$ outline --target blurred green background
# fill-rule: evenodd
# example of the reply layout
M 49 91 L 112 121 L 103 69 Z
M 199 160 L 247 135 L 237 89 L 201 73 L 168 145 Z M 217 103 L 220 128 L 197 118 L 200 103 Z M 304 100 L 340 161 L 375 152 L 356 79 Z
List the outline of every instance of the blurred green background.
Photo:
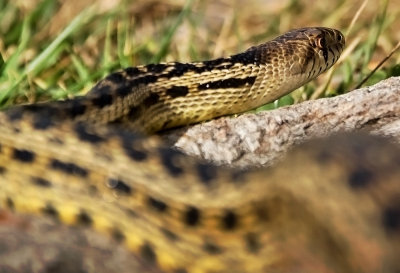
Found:
M 315 81 L 285 97 L 262 108 L 268 109 L 309 99 L 331 96 L 350 91 L 393 49 L 400 39 L 399 22 L 400 0 L 382 1 L 334 0 L 330 1 L 262 0 L 128 0 L 76 0 L 60 1 L 48 0 L 8 1 L 0 0 L 0 107 L 12 104 L 61 99 L 83 94 L 89 90 L 94 83 L 109 73 L 124 67 L 170 61 L 191 62 L 225 56 L 239 52 L 253 45 L 264 42 L 290 29 L 306 26 L 325 26 L 339 29 L 346 35 L 347 47 L 340 62 L 331 73 L 327 73 Z M 399 54 L 395 53 L 365 84 L 369 85 L 394 75 L 400 75 Z

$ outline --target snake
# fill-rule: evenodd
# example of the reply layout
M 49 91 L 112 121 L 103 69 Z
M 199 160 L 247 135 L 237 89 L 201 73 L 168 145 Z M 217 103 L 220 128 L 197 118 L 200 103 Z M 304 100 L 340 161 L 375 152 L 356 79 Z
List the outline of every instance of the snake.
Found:
M 312 141 L 294 149 L 278 164 L 264 169 L 239 170 L 194 158 L 168 146 L 157 136 L 152 136 L 155 132 L 245 111 L 272 101 L 302 86 L 330 68 L 340 58 L 346 40 L 340 31 L 323 27 L 308 27 L 290 31 L 272 40 L 235 55 L 202 62 L 185 63 L 173 62 L 130 67 L 111 74 L 96 84 L 88 94 L 65 100 L 15 106 L 0 112 L 0 208 L 17 213 L 49 217 L 68 225 L 84 225 L 106 234 L 123 244 L 145 263 L 164 272 L 183 273 L 250 272 L 399 272 L 400 234 L 399 148 L 385 139 L 362 134 L 342 135 Z

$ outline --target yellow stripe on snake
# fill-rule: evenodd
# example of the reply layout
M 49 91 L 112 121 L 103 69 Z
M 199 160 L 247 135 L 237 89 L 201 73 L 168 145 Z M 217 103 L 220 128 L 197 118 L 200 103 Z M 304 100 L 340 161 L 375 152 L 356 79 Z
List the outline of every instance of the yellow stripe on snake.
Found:
M 268 42 L 231 57 L 196 63 L 167 63 L 129 68 L 110 75 L 98 83 L 88 95 L 65 101 L 14 107 L 0 113 L 0 194 L 2 207 L 16 212 L 49 215 L 69 224 L 86 224 L 121 241 L 140 258 L 166 272 L 184 273 L 233 272 L 399 272 L 400 234 L 400 156 L 399 149 L 383 139 L 363 135 L 337 136 L 332 139 L 315 141 L 294 150 L 278 165 L 264 170 L 241 171 L 218 166 L 189 157 L 166 146 L 156 137 L 145 137 L 132 130 L 147 134 L 164 129 L 205 120 L 215 117 L 244 111 L 269 102 L 301 86 L 328 69 L 337 61 L 344 46 L 344 36 L 337 30 L 316 27 L 293 30 Z

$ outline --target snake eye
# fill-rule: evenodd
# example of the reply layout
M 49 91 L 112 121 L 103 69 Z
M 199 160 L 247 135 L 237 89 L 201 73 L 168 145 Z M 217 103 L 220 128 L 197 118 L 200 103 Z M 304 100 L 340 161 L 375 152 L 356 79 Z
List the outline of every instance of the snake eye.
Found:
M 318 38 L 316 42 L 316 46 L 321 49 L 325 48 L 326 44 L 326 39 L 323 37 L 319 38 Z

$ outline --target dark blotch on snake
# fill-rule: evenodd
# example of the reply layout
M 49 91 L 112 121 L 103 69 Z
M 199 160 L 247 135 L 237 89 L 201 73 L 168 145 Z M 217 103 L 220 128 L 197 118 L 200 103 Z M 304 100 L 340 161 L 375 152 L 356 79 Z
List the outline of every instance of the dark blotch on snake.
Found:
M 127 76 L 132 77 L 134 77 L 141 74 L 142 72 L 136 67 L 129 67 L 124 70 L 126 72 Z
M 143 259 L 147 262 L 151 264 L 155 264 L 157 258 L 155 253 L 152 247 L 149 243 L 145 242 L 140 248 L 140 254 Z
M 50 164 L 50 166 L 52 169 L 61 171 L 67 174 L 73 175 L 77 175 L 81 177 L 87 177 L 88 173 L 88 172 L 86 169 L 82 168 L 77 165 L 73 163 L 65 162 L 55 159 L 53 159 Z
M 261 53 L 257 50 L 252 50 L 251 48 L 246 51 L 232 56 L 231 55 L 230 59 L 232 63 L 236 63 L 246 65 L 253 65 L 259 63 L 264 62 L 267 60 L 262 60 L 260 54 Z
M 163 64 L 150 64 L 146 66 L 147 71 L 149 72 L 158 74 L 162 72 L 167 68 L 169 67 L 169 65 Z
M 199 69 L 196 65 L 188 63 L 181 63 L 177 62 L 174 64 L 174 68 L 167 73 L 162 75 L 166 77 L 166 78 L 179 77 L 190 71 L 197 72 L 197 74 Z
M 159 96 L 158 94 L 154 93 L 150 93 L 150 95 L 143 100 L 143 106 L 146 108 L 148 108 L 159 102 L 160 97 Z
M 192 72 L 200 74 L 204 72 L 215 70 L 224 69 L 230 68 L 233 64 L 230 58 L 218 58 L 218 59 L 206 61 L 199 63 L 194 64 L 190 63 L 183 63 L 175 62 L 173 68 L 168 72 L 160 75 L 167 78 L 178 77 L 179 77 L 189 72 Z
M 86 225 L 91 225 L 93 222 L 92 218 L 90 216 L 87 212 L 82 210 L 77 216 L 77 220 L 79 224 Z
M 148 201 L 149 206 L 159 212 L 163 212 L 167 211 L 168 207 L 168 205 L 164 202 L 160 200 L 156 199 L 152 197 L 150 197 L 149 196 Z
M 87 108 L 83 101 L 86 98 L 80 97 L 78 97 L 76 98 L 68 101 L 62 102 L 61 106 L 62 105 L 63 105 L 66 112 L 68 116 L 69 116 L 72 118 L 76 118 L 76 117 L 84 114 Z
M 97 95 L 92 98 L 91 99 L 93 105 L 99 108 L 103 108 L 104 107 L 112 104 L 113 102 L 113 98 L 111 94 L 105 93 L 102 91 L 99 92 L 101 93 Z M 103 86 L 102 89 L 106 89 L 105 88 L 109 89 L 109 87 L 107 86 Z
M 196 167 L 197 168 L 197 172 L 199 176 L 201 182 L 207 185 L 213 180 L 216 179 L 217 173 L 217 167 L 214 165 L 209 163 L 205 163 L 201 162 L 203 163 L 198 163 Z
M 162 163 L 165 168 L 172 176 L 176 177 L 184 173 L 183 167 L 179 166 L 179 159 L 184 155 L 180 152 L 176 150 L 174 150 L 170 148 L 163 148 L 163 147 L 159 149 L 160 157 Z
M 156 83 L 159 78 L 158 76 L 154 75 L 147 75 L 145 76 L 139 77 L 134 79 L 129 82 L 129 85 L 133 88 L 131 89 L 137 88 L 141 85 L 146 84 Z
M 126 96 L 131 93 L 131 92 L 133 89 L 131 85 L 129 84 L 123 84 L 125 85 L 121 85 L 116 88 L 116 94 L 117 96 L 122 98 Z
M 59 212 L 58 211 L 52 204 L 48 203 L 42 210 L 43 213 L 52 217 L 58 219 L 59 215 Z
M 116 228 L 114 228 L 111 232 L 112 239 L 113 238 L 118 242 L 123 242 L 125 240 L 125 236 L 123 232 Z
M 261 222 L 266 222 L 270 220 L 271 218 L 270 213 L 266 207 L 264 206 L 256 206 L 255 211 L 254 211 L 258 218 Z
M 175 233 L 168 229 L 163 227 L 161 227 L 160 230 L 165 237 L 171 241 L 175 241 L 179 240 L 179 236 Z
M 23 149 L 18 149 L 14 148 L 13 153 L 13 158 L 21 162 L 28 163 L 30 163 L 34 161 L 35 159 L 35 154 L 31 151 Z
M 400 201 L 396 200 L 394 204 L 391 205 L 384 209 L 382 219 L 385 230 L 389 233 L 400 233 Z
M 14 201 L 9 197 L 7 197 L 6 200 L 6 204 L 7 208 L 11 209 L 9 210 L 14 210 L 15 206 Z
M 33 127 L 36 129 L 41 130 L 45 130 L 50 128 L 55 125 L 54 121 L 51 117 L 42 115 L 35 115 L 33 122 Z
M 108 182 L 108 186 L 113 189 L 121 193 L 126 194 L 131 194 L 132 192 L 132 188 L 123 181 L 119 179 L 116 179 L 110 178 Z
M 234 183 L 241 183 L 246 182 L 246 174 L 249 173 L 245 170 L 238 168 L 240 169 L 235 169 L 231 171 L 231 181 Z
M 238 223 L 237 222 L 238 220 L 236 214 L 232 211 L 229 210 L 225 212 L 225 214 L 222 219 L 222 227 L 226 230 L 232 230 L 236 227 Z
M 255 83 L 256 77 L 248 77 L 243 79 L 239 78 L 233 78 L 209 82 L 198 85 L 198 90 L 216 89 L 235 88 L 245 86 L 243 85 L 249 84 L 251 85 Z
M 250 253 L 252 253 L 257 254 L 261 248 L 261 246 L 259 242 L 259 239 L 257 235 L 253 233 L 249 233 L 245 235 L 244 239 L 246 246 L 246 247 Z
M 127 115 L 128 119 L 132 121 L 136 121 L 141 115 L 142 111 L 142 108 L 138 106 L 136 107 L 132 106 L 129 111 Z
M 182 97 L 186 96 L 189 92 L 189 88 L 185 86 L 172 86 L 172 87 L 166 90 L 166 94 L 171 97 L 173 98 Z
M 221 254 L 223 251 L 219 246 L 211 242 L 205 242 L 203 246 L 204 251 L 205 251 L 209 254 L 214 255 Z
M 189 226 L 195 226 L 199 223 L 200 219 L 200 211 L 196 208 L 191 206 L 189 207 L 188 207 L 185 213 L 184 218 L 184 222 Z
M 80 140 L 91 143 L 96 144 L 102 142 L 104 139 L 96 134 L 89 131 L 91 129 L 82 123 L 77 123 L 74 128 L 77 135 Z
M 133 135 L 131 134 L 127 134 L 122 136 L 122 148 L 123 146 L 125 152 L 132 160 L 140 162 L 141 161 L 143 161 L 147 159 L 147 153 L 138 149 L 135 147 L 135 143 L 133 140 Z M 132 139 L 131 137 L 129 136 L 132 136 Z
M 348 183 L 349 181 L 349 184 L 352 188 L 357 189 L 363 188 L 369 185 L 371 182 L 373 178 L 373 173 L 369 170 L 365 168 L 361 167 L 360 167 L 350 173 Z
M 17 121 L 19 121 L 23 116 L 23 112 L 21 108 L 17 107 L 13 108 L 12 108 L 5 111 L 5 113 L 7 117 L 10 122 Z
M 109 81 L 113 83 L 114 84 L 119 84 L 124 82 L 125 81 L 125 77 L 123 76 L 121 72 L 116 72 L 114 73 L 113 73 L 106 77 L 103 81 Z M 100 81 L 99 83 L 101 83 Z
M 39 177 L 32 177 L 32 183 L 38 186 L 42 187 L 47 188 L 52 186 L 52 183 L 49 181 L 43 178 Z

